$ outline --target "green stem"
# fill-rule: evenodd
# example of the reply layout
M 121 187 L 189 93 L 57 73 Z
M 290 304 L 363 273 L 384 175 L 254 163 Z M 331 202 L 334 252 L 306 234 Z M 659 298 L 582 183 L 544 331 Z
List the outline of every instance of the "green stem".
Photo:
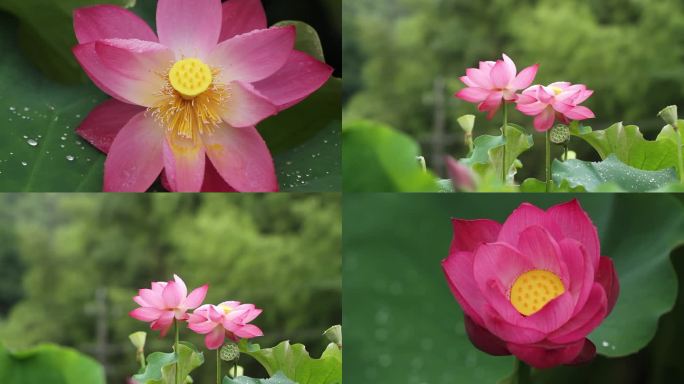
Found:
M 526 364 L 520 360 L 517 360 L 517 384 L 531 384 L 531 371 L 530 366 Z
M 568 152 L 569 150 L 567 142 L 564 145 L 563 161 L 567 161 L 568 159 Z
M 684 184 L 684 158 L 682 152 L 682 138 L 677 126 L 673 126 L 674 129 L 677 136 L 678 142 L 678 161 L 679 169 L 680 183 Z
M 216 384 L 221 384 L 221 365 L 220 352 L 220 348 L 216 350 Z
M 235 379 L 237 376 L 237 371 L 239 356 L 234 360 L 234 367 L 233 378 Z
M 503 118 L 502 133 L 502 137 L 504 142 L 502 156 L 502 184 L 506 184 L 507 169 L 506 168 L 506 160 L 507 138 L 506 134 L 507 128 L 507 120 L 508 122 L 507 114 L 508 116 L 507 104 L 505 100 L 503 100 Z
M 546 130 L 546 152 L 545 157 L 546 179 L 546 192 L 551 192 L 551 185 L 552 181 L 551 176 L 551 157 L 550 153 L 551 151 L 550 130 Z
M 180 358 L 179 351 L 179 326 L 178 322 L 175 318 L 174 320 L 175 332 L 175 342 L 174 347 L 176 358 L 176 378 L 175 382 L 176 384 L 180 384 L 180 366 L 179 362 Z

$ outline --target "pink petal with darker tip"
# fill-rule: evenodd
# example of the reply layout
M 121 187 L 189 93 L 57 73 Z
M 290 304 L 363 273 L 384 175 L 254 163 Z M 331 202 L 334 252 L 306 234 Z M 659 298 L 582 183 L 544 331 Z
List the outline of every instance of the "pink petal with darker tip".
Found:
M 591 289 L 586 305 L 566 323 L 547 337 L 549 341 L 560 344 L 573 342 L 584 338 L 600 324 L 606 316 L 607 312 L 607 302 L 606 295 L 602 287 L 598 284 L 594 283 Z
M 121 129 L 137 114 L 146 110 L 143 107 L 121 102 L 115 99 L 109 99 L 95 107 L 81 123 L 76 130 L 78 134 L 102 152 L 107 153 L 114 139 Z
M 482 351 L 491 355 L 497 356 L 510 355 L 511 353 L 509 352 L 505 342 L 472 320 L 469 316 L 465 315 L 464 318 L 464 323 L 467 335 L 474 346 Z
M 501 229 L 501 224 L 495 221 L 486 219 L 468 220 L 456 219 L 452 219 L 453 235 L 450 248 L 450 254 L 460 251 L 474 252 L 480 244 L 495 242 Z
M 269 99 L 279 110 L 283 110 L 303 100 L 316 90 L 323 86 L 333 73 L 333 68 L 325 64 L 302 52 L 297 51 L 293 51 L 284 66 L 275 73 L 269 77 L 253 84 L 256 90 L 262 95 Z
M 187 297 L 184 304 L 188 308 L 196 308 L 200 306 L 204 300 L 206 296 L 208 289 L 208 285 L 204 285 L 193 290 Z
M 450 256 L 442 261 L 442 268 L 447 280 L 450 289 L 456 300 L 460 305 L 466 315 L 470 317 L 477 323 L 483 325 L 482 315 L 486 301 L 473 276 L 473 256 L 472 252 L 457 252 L 449 255 Z
M 205 172 L 203 184 L 200 192 L 235 192 L 237 191 L 227 184 L 211 162 L 212 161 L 207 161 L 205 167 Z
M 104 167 L 104 191 L 133 192 L 145 192 L 160 174 L 163 166 L 162 151 L 162 145 L 164 138 L 164 129 L 150 117 L 146 117 L 143 111 L 129 121 L 121 130 L 112 143 Z
M 181 138 L 172 133 L 165 136 L 163 151 L 164 165 L 164 173 L 169 190 L 175 192 L 199 192 L 203 183 L 205 171 L 205 150 L 200 140 L 196 139 L 194 140 Z
M 97 5 L 74 10 L 73 19 L 74 29 L 77 39 L 80 44 L 91 42 L 96 40 L 117 38 L 124 39 L 136 39 L 157 42 L 158 40 L 156 35 L 146 22 L 132 12 L 121 7 L 110 5 Z
M 170 48 L 175 54 L 176 59 L 192 57 L 204 60 L 218 42 L 222 26 L 222 6 L 220 0 L 159 0 L 156 13 L 157 29 L 160 43 Z
M 208 59 L 208 64 L 221 69 L 217 81 L 226 84 L 232 81 L 241 81 L 250 83 L 265 79 L 275 73 L 285 65 L 293 51 L 296 34 L 295 26 L 288 26 L 257 30 L 236 36 L 221 43 L 213 49 Z
M 244 128 L 235 128 L 225 124 L 216 129 L 213 133 L 202 135 L 206 147 L 207 155 L 218 172 L 227 183 L 236 190 L 242 192 L 273 192 L 278 190 L 274 164 L 268 148 L 256 129 L 252 127 Z
M 566 345 L 536 346 L 523 345 L 512 343 L 508 343 L 508 348 L 516 357 L 535 368 L 540 369 L 552 368 L 558 365 L 571 363 L 580 356 L 585 346 L 585 340 L 581 340 L 574 343 Z
M 230 0 L 223 3 L 222 20 L 222 29 L 220 34 L 219 41 L 221 42 L 238 35 L 250 32 L 254 30 L 267 28 L 267 20 L 265 12 L 260 0 Z
M 607 297 L 607 313 L 610 313 L 614 307 L 617 301 L 619 295 L 620 287 L 617 273 L 614 267 L 613 262 L 610 258 L 601 255 L 598 269 L 596 275 L 596 282 L 600 284 L 605 290 Z
M 130 39 L 108 39 L 95 42 L 95 50 L 102 66 L 99 70 L 101 75 L 98 79 L 108 88 L 136 104 L 147 107 L 151 107 L 157 104 L 161 97 L 159 93 L 165 84 L 165 80 L 156 74 L 162 73 L 167 69 L 168 65 L 173 59 L 173 53 L 163 45 L 153 42 Z
M 598 234 L 596 228 L 586 212 L 582 208 L 577 200 L 574 199 L 568 202 L 556 205 L 548 209 L 547 213 L 554 222 L 564 224 L 559 228 L 563 233 L 564 237 L 568 237 L 576 240 L 584 246 L 591 260 L 595 270 L 599 268 L 600 244 Z
M 530 86 L 536 76 L 540 64 L 536 64 L 523 69 L 520 73 L 519 72 L 509 86 L 517 90 L 526 88 Z
M 220 115 L 224 122 L 236 128 L 251 127 L 256 125 L 268 117 L 276 114 L 278 110 L 269 99 L 258 93 L 251 84 L 239 82 L 234 82 L 229 85 L 229 91 L 230 96 L 223 105 L 220 111 Z

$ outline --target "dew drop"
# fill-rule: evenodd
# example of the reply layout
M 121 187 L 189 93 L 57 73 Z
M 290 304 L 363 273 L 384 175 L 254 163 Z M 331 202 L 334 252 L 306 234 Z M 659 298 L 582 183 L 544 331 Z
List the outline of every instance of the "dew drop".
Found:
M 38 145 L 38 142 L 36 140 L 32 139 L 28 139 L 27 142 L 30 146 L 34 147 Z
M 68 161 L 72 161 L 74 160 L 74 156 L 70 155 L 67 155 L 66 158 Z

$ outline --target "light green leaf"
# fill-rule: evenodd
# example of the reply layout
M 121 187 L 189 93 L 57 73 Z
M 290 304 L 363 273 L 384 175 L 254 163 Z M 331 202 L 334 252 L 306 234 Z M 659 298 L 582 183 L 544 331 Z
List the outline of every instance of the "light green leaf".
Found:
M 579 160 L 570 160 L 563 162 L 555 160 L 552 166 L 553 179 L 556 185 L 566 181 L 571 188 L 580 186 L 591 192 L 599 191 L 606 183 L 615 186 L 609 189 L 614 191 L 616 187 L 623 191 L 632 192 L 652 191 L 678 181 L 674 168 L 656 171 L 641 170 L 624 164 L 613 155 L 609 155 L 606 159 L 600 162 L 587 162 Z
M 40 383 L 59 384 L 80 384 L 84 383 L 95 384 L 105 384 L 105 377 L 103 368 L 94 360 L 71 349 L 52 345 L 43 345 L 24 351 L 12 353 L 0 346 L 0 383 L 15 384 L 36 384 Z
M 342 351 L 336 344 L 330 343 L 319 359 L 311 357 L 303 344 L 297 344 L 291 345 L 287 340 L 272 348 L 261 349 L 258 345 L 249 345 L 241 344 L 241 352 L 254 358 L 265 368 L 269 375 L 273 375 L 277 372 L 281 372 L 290 379 L 300 384 L 342 384 Z
M 632 167 L 643 170 L 660 170 L 677 166 L 677 154 L 676 143 L 661 136 L 654 141 L 646 140 L 636 125 L 630 125 L 624 126 L 621 122 L 615 124 L 604 130 L 590 131 L 582 133 L 577 129 L 572 129 L 572 134 L 584 140 L 592 146 L 605 161 L 611 154 L 623 163 Z
M 542 193 L 546 192 L 546 182 L 533 178 L 527 178 L 520 186 L 520 192 L 533 192 Z M 560 185 L 554 183 L 551 188 L 551 192 L 585 192 L 584 186 L 571 187 L 567 179 L 562 180 Z
M 73 28 L 72 13 L 75 8 L 104 3 L 100 0 L 1 0 L 0 5 L 0 10 L 5 10 L 17 17 L 20 21 L 19 28 L 19 39 L 25 52 L 33 64 L 52 77 L 64 81 L 73 82 L 86 79 L 73 55 L 70 49 L 77 44 Z M 123 6 L 131 6 L 135 4 L 135 0 L 109 0 L 107 3 Z M 4 54 L 9 52 L 3 49 Z
M 223 380 L 223 384 L 298 384 L 286 377 L 282 372 L 279 372 L 272 377 L 268 379 L 259 379 L 242 376 L 232 379 L 226 376 Z
M 204 363 L 204 356 L 192 343 L 181 342 L 178 347 L 179 352 L 177 357 L 176 353 L 169 353 L 155 352 L 149 355 L 147 359 L 147 365 L 144 372 L 132 377 L 141 384 L 175 384 L 176 370 L 178 364 L 180 367 L 180 375 L 183 383 L 192 382 L 192 380 L 189 376 L 192 371 Z
M 503 165 L 507 171 L 508 179 L 511 180 L 518 170 L 515 165 L 518 157 L 524 152 L 533 146 L 533 136 L 526 134 L 523 128 L 514 124 L 508 124 L 506 132 L 506 139 L 508 144 L 506 147 L 506 164 L 502 165 L 504 141 L 503 136 L 482 135 L 475 138 L 473 153 L 467 158 L 461 159 L 461 162 L 468 165 L 476 171 L 482 176 L 490 172 L 501 175 Z
M 422 171 L 415 158 L 419 155 L 419 145 L 411 138 L 387 126 L 372 122 L 357 121 L 352 123 L 344 123 L 342 135 L 344 144 L 342 151 L 343 162 L 344 190 L 351 192 L 386 192 L 401 191 L 406 192 L 437 191 L 438 187 L 435 178 L 431 173 Z

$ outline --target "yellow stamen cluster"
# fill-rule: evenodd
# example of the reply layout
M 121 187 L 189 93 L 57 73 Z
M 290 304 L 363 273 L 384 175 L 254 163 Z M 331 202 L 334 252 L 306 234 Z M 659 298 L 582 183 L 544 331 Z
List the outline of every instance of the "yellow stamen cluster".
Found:
M 191 58 L 178 61 L 165 73 L 160 75 L 164 78 L 165 83 L 159 93 L 160 101 L 152 107 L 148 108 L 148 112 L 171 133 L 181 138 L 196 141 L 200 134 L 213 132 L 221 122 L 219 111 L 230 95 L 229 87 L 212 82 L 218 75 L 218 69 L 213 69 L 198 59 Z
M 510 292 L 510 301 L 516 310 L 525 316 L 529 316 L 539 311 L 549 302 L 565 292 L 565 288 L 560 278 L 555 274 L 549 271 L 543 270 L 531 270 L 520 275 L 514 282 Z
M 553 91 L 555 95 L 558 95 L 562 93 L 564 91 L 559 87 L 554 86 L 550 87 L 552 91 Z
M 228 315 L 231 311 L 232 313 L 232 309 L 230 307 L 223 305 L 220 306 L 223 311 L 225 315 Z

